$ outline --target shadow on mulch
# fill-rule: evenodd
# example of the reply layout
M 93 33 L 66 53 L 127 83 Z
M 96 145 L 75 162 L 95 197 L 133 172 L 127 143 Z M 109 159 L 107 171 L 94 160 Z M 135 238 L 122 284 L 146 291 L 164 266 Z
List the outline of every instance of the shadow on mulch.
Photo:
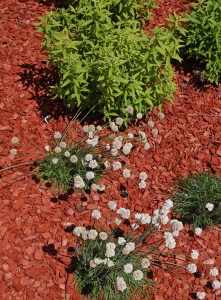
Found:
M 40 4 L 42 4 L 48 7 L 54 6 L 55 8 L 59 8 L 68 7 L 69 4 L 71 4 L 71 0 L 38 0 L 36 1 Z

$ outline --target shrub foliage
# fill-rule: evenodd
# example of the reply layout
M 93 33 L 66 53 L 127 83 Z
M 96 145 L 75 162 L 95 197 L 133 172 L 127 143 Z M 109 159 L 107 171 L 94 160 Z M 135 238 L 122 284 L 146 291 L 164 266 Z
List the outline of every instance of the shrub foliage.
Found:
M 218 82 L 221 76 L 221 0 L 202 0 L 198 3 L 192 3 L 193 11 L 185 15 L 185 18 L 187 18 L 187 29 L 185 53 L 188 52 L 189 56 L 197 60 L 202 71 L 202 75 L 206 77 L 209 82 L 218 84 Z
M 109 120 L 114 116 L 126 117 L 124 108 L 130 105 L 134 107 L 136 112 L 141 112 L 145 114 L 155 105 L 160 107 L 164 99 L 171 100 L 176 87 L 172 80 L 174 74 L 170 62 L 171 58 L 180 59 L 177 53 L 180 46 L 180 39 L 173 34 L 175 26 L 155 28 L 152 36 L 148 36 L 142 29 L 142 23 L 138 19 L 146 20 L 151 16 L 148 7 L 153 5 L 153 1 L 143 3 L 143 8 L 135 1 L 122 1 L 86 0 L 76 1 L 76 5 L 47 13 L 38 26 L 38 31 L 44 32 L 45 38 L 43 42 L 44 48 L 49 56 L 49 62 L 57 65 L 59 73 L 59 82 L 51 88 L 55 96 L 64 99 L 67 106 L 71 108 L 78 107 L 82 104 L 89 108 L 96 104 L 96 110 L 102 113 L 104 120 Z

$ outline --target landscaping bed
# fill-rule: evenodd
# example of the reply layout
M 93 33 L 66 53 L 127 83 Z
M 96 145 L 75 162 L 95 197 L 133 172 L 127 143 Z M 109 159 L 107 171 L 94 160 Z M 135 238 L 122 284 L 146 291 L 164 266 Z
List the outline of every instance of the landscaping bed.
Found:
M 57 197 L 47 188 L 34 180 L 29 165 L 2 172 L 0 182 L 1 207 L 0 212 L 0 255 L 1 259 L 0 272 L 0 293 L 2 299 L 28 299 L 64 299 L 71 300 L 84 299 L 77 292 L 76 286 L 72 285 L 73 275 L 68 268 L 76 240 L 72 233 L 73 228 L 79 224 L 88 225 L 91 210 L 98 209 L 105 211 L 108 201 L 114 199 L 120 207 L 127 207 L 137 212 L 152 211 L 162 205 L 170 196 L 175 179 L 181 176 L 186 176 L 191 172 L 199 173 L 203 171 L 221 174 L 221 90 L 209 84 L 203 84 L 198 77 L 188 70 L 188 66 L 175 68 L 177 89 L 173 106 L 170 102 L 164 102 L 162 110 L 165 116 L 162 120 L 158 116 L 159 110 L 155 108 L 146 118 L 138 122 L 140 127 L 146 134 L 151 147 L 148 151 L 140 150 L 131 154 L 127 162 L 133 172 L 133 177 L 126 179 L 117 171 L 103 177 L 102 182 L 107 187 L 103 193 L 92 191 L 87 199 L 79 192 L 74 194 Z M 53 102 L 46 89 L 54 80 L 52 71 L 46 64 L 48 58 L 40 52 L 42 35 L 36 32 L 34 24 L 40 16 L 50 7 L 46 1 L 27 1 L 7 0 L 0 4 L 0 25 L 2 29 L 0 44 L 0 57 L 1 65 L 0 82 L 1 110 L 0 133 L 1 137 L 0 148 L 0 164 L 2 168 L 15 164 L 20 164 L 30 161 L 36 161 L 44 156 L 44 146 L 48 144 L 56 131 L 62 132 L 68 123 L 68 113 L 58 101 Z M 185 271 L 178 271 L 183 280 L 160 269 L 153 275 L 156 282 L 153 300 L 174 300 L 196 299 L 195 292 L 205 291 L 207 300 L 221 299 L 220 290 L 214 291 L 204 278 L 195 276 Z M 193 248 L 199 250 L 198 265 L 202 264 L 203 268 L 208 270 L 214 266 L 221 269 L 221 229 L 219 225 L 206 230 L 199 236 L 194 236 L 191 225 L 184 230 L 176 241 L 181 255 L 177 260 L 184 258 L 183 254 L 191 252 Z M 159 3 L 160 8 L 153 12 L 153 18 L 147 28 L 163 22 L 164 18 L 173 12 L 179 13 L 186 10 L 190 2 L 175 0 Z M 144 190 L 139 189 L 136 178 L 141 171 L 148 173 L 147 186 Z M 12 148 L 11 139 L 15 136 L 19 138 L 19 143 L 16 147 L 17 155 L 9 154 Z M 152 128 L 147 126 L 147 122 L 152 120 L 155 124 L 154 128 L 158 129 L 158 135 L 152 135 Z M 122 185 L 126 188 L 128 196 L 122 195 Z M 130 132 L 137 124 L 133 123 L 126 131 Z M 45 122 L 45 116 L 49 116 L 49 122 Z M 221 274 L 216 278 L 221 281 Z M 190 282 L 191 287 L 184 281 Z

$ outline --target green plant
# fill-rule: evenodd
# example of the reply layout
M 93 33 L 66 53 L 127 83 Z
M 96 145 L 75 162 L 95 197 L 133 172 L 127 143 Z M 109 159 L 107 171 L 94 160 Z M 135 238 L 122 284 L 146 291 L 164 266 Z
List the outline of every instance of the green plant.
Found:
M 76 254 L 72 259 L 71 266 L 74 271 L 74 281 L 77 285 L 80 293 L 91 299 L 122 300 L 139 298 L 150 299 L 148 298 L 154 286 L 154 282 L 148 275 L 156 268 L 162 268 L 167 271 L 167 263 L 171 268 L 174 266 L 172 261 L 167 261 L 168 257 L 173 257 L 174 254 L 167 250 L 175 248 L 176 243 L 173 237 L 173 232 L 179 233 L 183 228 L 182 223 L 176 220 L 171 220 L 171 231 L 167 231 L 163 234 L 164 231 L 159 229 L 160 227 L 159 222 L 163 227 L 169 220 L 167 216 L 173 203 L 169 200 L 167 200 L 161 210 L 156 210 L 151 218 L 150 214 L 142 213 L 137 213 L 133 216 L 131 210 L 120 207 L 117 211 L 117 205 L 113 200 L 108 203 L 109 209 L 112 211 L 109 216 L 111 221 L 116 216 L 115 223 L 112 221 L 109 229 L 101 227 L 99 222 L 95 222 L 93 219 L 99 220 L 102 216 L 99 210 L 94 210 L 91 215 L 90 227 L 76 226 L 73 232 L 77 237 L 76 246 L 75 250 Z M 164 245 L 165 241 L 166 247 Z
M 201 74 L 206 77 L 209 82 L 218 84 L 218 82 L 221 76 L 221 0 L 202 0 L 197 3 L 192 3 L 193 10 L 189 13 L 184 14 L 187 20 L 184 24 L 187 30 L 186 39 L 186 46 L 183 55 L 187 52 L 190 57 L 196 60 L 202 72 Z
M 80 1 L 76 7 L 71 6 L 67 9 L 63 9 L 47 13 L 38 26 L 38 31 L 44 32 L 45 38 L 43 42 L 44 48 L 49 56 L 49 63 L 57 64 L 59 75 L 59 82 L 50 89 L 55 96 L 64 100 L 67 106 L 71 108 L 79 106 L 83 103 L 88 109 L 95 105 L 96 110 L 102 113 L 104 120 L 110 120 L 115 116 L 121 116 L 125 118 L 125 125 L 129 119 L 129 115 L 125 112 L 125 107 L 132 106 L 138 112 L 145 114 L 155 106 L 161 107 L 162 103 L 165 99 L 171 100 L 176 87 L 172 80 L 174 73 L 170 62 L 172 58 L 180 60 L 178 53 L 181 40 L 174 33 L 174 27 L 167 28 L 163 27 L 154 29 L 152 37 L 140 29 L 141 25 L 137 19 L 130 19 L 128 12 L 120 14 L 116 23 L 112 19 L 112 13 L 108 7 L 114 3 L 119 3 L 119 12 L 121 5 L 119 1 L 89 1 Z M 121 8 L 126 10 L 126 4 Z
M 186 178 L 181 179 L 179 183 L 178 187 L 175 188 L 174 193 L 171 199 L 173 200 L 175 205 L 174 207 L 177 214 L 184 218 L 195 227 L 200 227 L 204 228 L 215 225 L 220 224 L 221 220 L 221 178 L 217 176 L 205 173 L 196 175 L 192 175 Z

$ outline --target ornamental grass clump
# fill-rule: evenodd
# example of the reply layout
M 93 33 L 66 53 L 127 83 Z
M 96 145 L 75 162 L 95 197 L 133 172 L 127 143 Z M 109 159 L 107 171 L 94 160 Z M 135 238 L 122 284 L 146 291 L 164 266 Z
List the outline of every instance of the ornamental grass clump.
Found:
M 180 179 L 178 186 L 174 189 L 174 193 L 172 197 L 175 205 L 175 210 L 178 215 L 184 218 L 187 222 L 191 224 L 196 228 L 205 228 L 209 226 L 217 225 L 221 223 L 221 180 L 220 176 L 204 173 L 196 175 L 192 175 L 186 178 Z
M 183 227 L 182 223 L 177 220 L 169 220 L 169 214 L 173 204 L 171 200 L 167 200 L 162 208 L 155 210 L 152 216 L 147 213 L 132 213 L 130 210 L 123 207 L 117 208 L 116 201 L 110 201 L 108 205 L 110 212 L 109 216 L 112 224 L 108 228 L 104 228 L 99 224 L 104 224 L 104 221 L 98 222 L 102 217 L 100 210 L 94 210 L 91 215 L 90 227 L 85 227 L 79 226 L 75 227 L 73 233 L 77 237 L 75 250 L 76 255 L 72 260 L 71 265 L 74 271 L 74 283 L 77 283 L 79 292 L 90 299 L 110 299 L 108 300 L 133 299 L 139 297 L 147 299 L 154 287 L 154 282 L 150 277 L 155 268 L 162 268 L 167 271 L 169 267 L 173 267 L 172 259 L 168 260 L 168 256 L 173 258 L 174 254 L 170 251 L 176 247 L 176 239 Z M 192 271 L 194 269 L 189 267 Z

